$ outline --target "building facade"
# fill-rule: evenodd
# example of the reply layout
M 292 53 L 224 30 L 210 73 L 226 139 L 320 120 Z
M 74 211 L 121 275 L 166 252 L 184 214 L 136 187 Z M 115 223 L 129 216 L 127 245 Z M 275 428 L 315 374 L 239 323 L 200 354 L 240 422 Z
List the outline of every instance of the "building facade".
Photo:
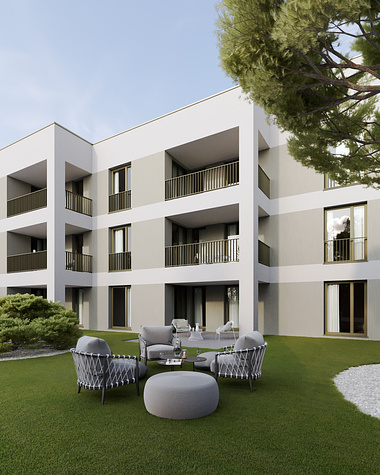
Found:
M 226 91 L 97 143 L 92 144 L 54 123 L 0 150 L 0 295 L 30 292 L 64 304 L 76 311 L 84 328 L 101 330 L 118 329 L 138 332 L 142 324 L 169 325 L 173 318 L 187 318 L 193 327 L 197 323 L 211 331 L 230 319 L 242 333 L 256 329 L 266 334 L 355 337 L 380 339 L 380 325 L 376 310 L 380 294 L 378 209 L 380 205 L 380 192 L 357 185 L 340 188 L 330 181 L 295 162 L 287 153 L 286 136 L 267 121 L 261 109 L 245 100 L 239 87 Z

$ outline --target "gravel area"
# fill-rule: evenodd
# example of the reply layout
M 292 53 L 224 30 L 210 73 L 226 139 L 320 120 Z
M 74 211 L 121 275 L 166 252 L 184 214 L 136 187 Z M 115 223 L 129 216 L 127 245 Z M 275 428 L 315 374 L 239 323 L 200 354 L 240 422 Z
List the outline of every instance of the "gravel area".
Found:
M 334 378 L 334 382 L 338 390 L 343 394 L 344 398 L 357 406 L 359 410 L 366 414 L 376 417 L 380 419 L 380 364 L 375 364 L 363 366 L 353 367 L 340 373 Z
M 39 349 L 29 349 L 19 348 L 15 350 L 10 352 L 0 353 L 0 362 L 3 361 L 18 359 L 34 358 L 55 355 L 68 352 L 70 350 L 56 350 L 52 348 L 48 347 L 44 347 Z

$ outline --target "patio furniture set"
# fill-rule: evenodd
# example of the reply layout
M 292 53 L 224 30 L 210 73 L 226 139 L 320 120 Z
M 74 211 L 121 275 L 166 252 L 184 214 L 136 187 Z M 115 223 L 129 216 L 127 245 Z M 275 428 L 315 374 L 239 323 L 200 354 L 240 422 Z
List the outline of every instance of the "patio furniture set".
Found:
M 127 356 L 113 355 L 105 340 L 93 337 L 85 336 L 79 339 L 75 348 L 71 349 L 77 374 L 78 394 L 82 388 L 102 391 L 102 404 L 104 404 L 106 389 L 112 388 L 128 384 L 135 384 L 139 396 L 139 381 L 147 375 L 147 361 L 154 360 L 171 367 L 172 371 L 156 374 L 147 380 L 144 390 L 144 403 L 148 412 L 159 417 L 174 419 L 191 419 L 205 416 L 215 411 L 219 401 L 219 390 L 217 382 L 218 377 L 242 379 L 247 379 L 252 393 L 252 381 L 260 377 L 262 363 L 267 344 L 259 332 L 251 332 L 239 337 L 234 346 L 226 347 L 221 351 L 206 352 L 196 357 L 174 358 L 173 325 L 167 326 L 142 326 L 139 338 L 139 356 Z M 185 362 L 193 364 L 193 371 L 174 371 L 175 366 L 182 367 Z M 201 372 L 210 370 L 214 376 Z M 194 371 L 195 368 L 201 371 Z

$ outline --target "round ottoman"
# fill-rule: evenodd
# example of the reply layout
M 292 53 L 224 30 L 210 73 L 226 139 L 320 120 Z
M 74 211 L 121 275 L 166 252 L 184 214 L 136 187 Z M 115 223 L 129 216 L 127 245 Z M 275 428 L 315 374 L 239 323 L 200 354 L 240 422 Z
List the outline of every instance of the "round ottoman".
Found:
M 160 417 L 171 419 L 192 419 L 206 416 L 214 412 L 217 407 L 219 399 L 219 390 L 216 380 L 211 376 L 206 374 L 187 371 L 170 372 L 158 374 L 151 377 L 146 382 L 144 390 L 144 401 L 147 411 L 153 415 Z

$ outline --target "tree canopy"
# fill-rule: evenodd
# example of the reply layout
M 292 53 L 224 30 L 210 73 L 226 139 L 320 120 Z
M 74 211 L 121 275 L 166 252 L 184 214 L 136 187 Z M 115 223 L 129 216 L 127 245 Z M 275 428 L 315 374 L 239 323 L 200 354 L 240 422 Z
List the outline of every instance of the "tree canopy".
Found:
M 376 97 L 380 92 L 380 0 L 224 0 L 218 4 L 219 17 L 217 23 L 221 66 L 232 79 L 240 85 L 249 98 L 270 114 L 281 129 L 292 133 L 288 143 L 290 154 L 305 166 L 311 167 L 321 173 L 326 173 L 341 184 L 357 182 L 367 185 L 380 186 L 380 116 Z

